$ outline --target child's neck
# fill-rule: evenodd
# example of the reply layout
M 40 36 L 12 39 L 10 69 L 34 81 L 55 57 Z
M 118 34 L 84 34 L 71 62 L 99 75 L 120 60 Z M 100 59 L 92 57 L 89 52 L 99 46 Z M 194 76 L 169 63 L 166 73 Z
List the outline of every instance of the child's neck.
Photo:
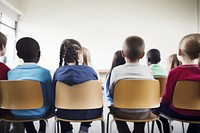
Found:
M 131 60 L 126 58 L 126 62 L 133 63 L 138 63 L 139 61 L 139 59 L 135 60 Z
M 193 60 L 186 58 L 188 59 L 184 58 L 186 59 L 183 58 L 182 64 L 184 65 L 193 64 L 198 64 L 198 61 L 197 60 Z

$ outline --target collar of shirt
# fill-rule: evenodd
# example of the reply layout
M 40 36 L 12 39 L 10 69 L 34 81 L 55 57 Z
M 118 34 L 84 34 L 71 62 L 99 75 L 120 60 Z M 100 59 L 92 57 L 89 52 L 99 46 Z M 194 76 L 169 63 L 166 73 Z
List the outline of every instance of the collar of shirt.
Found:
M 140 63 L 138 62 L 127 62 L 124 64 L 129 65 L 136 65 Z
M 76 65 L 76 63 L 68 63 L 68 65 Z M 78 65 L 82 65 L 80 62 Z
M 37 63 L 34 62 L 27 62 L 25 63 L 21 64 L 23 65 L 32 65 Z

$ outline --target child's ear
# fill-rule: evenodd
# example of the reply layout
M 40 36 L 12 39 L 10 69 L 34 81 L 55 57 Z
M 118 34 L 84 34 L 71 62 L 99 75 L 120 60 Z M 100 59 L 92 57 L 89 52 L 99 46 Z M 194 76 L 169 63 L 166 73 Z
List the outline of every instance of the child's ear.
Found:
M 145 53 L 144 51 L 140 58 L 142 59 L 144 57 Z
M 3 46 L 0 46 L 0 51 L 4 50 L 3 49 Z
M 181 56 L 182 54 L 182 50 L 180 48 L 178 51 L 178 55 Z
M 17 55 L 19 58 L 22 58 L 20 54 L 18 52 Z
M 38 51 L 38 58 L 40 58 L 41 52 L 42 51 Z
M 5 48 L 5 46 L 3 45 L 0 46 L 0 51 L 3 51 Z
M 121 51 L 122 57 L 126 58 L 125 57 L 125 55 L 123 50 Z

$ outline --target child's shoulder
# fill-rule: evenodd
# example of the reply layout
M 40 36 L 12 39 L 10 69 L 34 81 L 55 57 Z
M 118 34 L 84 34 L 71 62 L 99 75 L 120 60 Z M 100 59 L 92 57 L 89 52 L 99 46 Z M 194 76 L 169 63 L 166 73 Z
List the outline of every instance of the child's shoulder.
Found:
M 10 69 L 7 65 L 1 62 L 0 63 L 0 67 L 1 69 L 4 68 Z
M 21 68 L 27 69 L 26 68 L 31 70 L 31 69 L 36 72 L 41 73 L 50 73 L 50 70 L 44 67 L 37 64 L 32 64 L 34 65 L 26 66 L 20 65 L 16 67 L 16 69 Z

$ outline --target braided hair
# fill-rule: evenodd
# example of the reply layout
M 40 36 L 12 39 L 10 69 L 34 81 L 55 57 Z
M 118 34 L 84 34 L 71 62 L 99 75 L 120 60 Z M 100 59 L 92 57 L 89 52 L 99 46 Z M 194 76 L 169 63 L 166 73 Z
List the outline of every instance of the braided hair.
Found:
M 64 61 L 64 65 L 68 65 L 69 63 L 76 62 L 74 63 L 78 64 L 78 53 L 76 53 L 82 49 L 82 48 L 81 44 L 77 41 L 73 39 L 65 39 L 62 43 L 60 49 L 60 59 L 59 66 L 60 68 L 63 64 Z

